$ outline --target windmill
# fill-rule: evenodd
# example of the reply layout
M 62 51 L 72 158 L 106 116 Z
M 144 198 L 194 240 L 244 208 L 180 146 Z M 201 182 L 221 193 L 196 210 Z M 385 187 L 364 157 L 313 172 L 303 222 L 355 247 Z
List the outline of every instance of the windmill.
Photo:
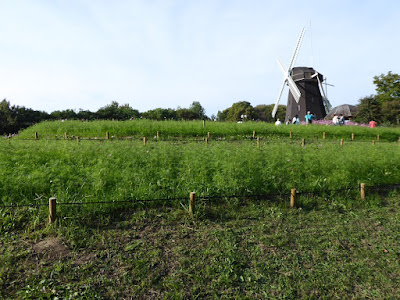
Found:
M 278 58 L 278 64 L 283 74 L 284 78 L 282 86 L 280 90 L 279 95 L 272 112 L 272 117 L 275 118 L 275 117 L 282 93 L 287 84 L 289 87 L 289 92 L 286 113 L 285 122 L 297 115 L 302 121 L 307 112 L 310 111 L 315 115 L 317 119 L 321 119 L 325 117 L 331 106 L 325 94 L 322 84 L 324 81 L 324 76 L 312 68 L 306 67 L 294 67 L 295 62 L 298 54 L 305 31 L 303 27 L 299 38 L 291 61 L 287 69 Z

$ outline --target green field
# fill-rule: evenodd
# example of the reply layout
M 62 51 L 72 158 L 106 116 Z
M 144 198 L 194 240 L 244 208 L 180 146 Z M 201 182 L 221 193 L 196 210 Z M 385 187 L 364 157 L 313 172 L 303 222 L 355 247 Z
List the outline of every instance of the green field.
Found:
M 261 123 L 229 123 L 207 122 L 204 129 L 202 122 L 157 122 L 138 120 L 126 122 L 44 122 L 21 132 L 17 138 L 0 140 L 0 299 L 85 299 L 136 298 L 141 299 L 226 298 L 255 299 L 276 298 L 396 298 L 399 293 L 399 262 L 400 196 L 395 188 L 374 191 L 374 187 L 400 184 L 400 130 L 396 128 L 376 128 L 317 126 L 271 126 Z M 57 218 L 55 224 L 47 225 L 49 197 L 57 197 Z M 196 192 L 197 199 L 194 217 L 187 214 L 189 192 Z M 291 188 L 296 188 L 299 193 L 296 209 L 288 209 Z M 367 184 L 367 200 L 360 201 L 359 183 Z M 260 147 L 253 137 L 253 129 L 260 138 Z M 140 138 L 144 136 L 149 138 L 145 146 Z M 300 146 L 302 137 L 306 139 L 305 147 Z M 110 140 L 105 140 L 105 132 L 110 132 Z M 207 132 L 211 132 L 211 139 L 206 143 Z M 40 135 L 38 140 L 33 139 L 35 131 Z M 86 137 L 77 141 L 76 136 Z
M 254 130 L 258 137 L 269 139 L 287 139 L 291 130 L 294 139 L 322 139 L 324 131 L 327 140 L 339 140 L 341 139 L 350 140 L 353 133 L 356 141 L 369 141 L 376 140 L 379 134 L 381 141 L 389 141 L 393 142 L 397 141 L 400 135 L 400 128 L 390 128 L 380 127 L 373 129 L 357 126 L 340 126 L 342 127 L 316 125 L 311 128 L 307 126 L 297 125 L 275 126 L 275 125 L 262 122 L 249 122 L 241 123 L 217 122 L 207 121 L 203 127 L 203 121 L 154 121 L 143 119 L 131 121 L 96 121 L 92 122 L 72 121 L 60 122 L 62 121 L 55 121 L 43 122 L 30 127 L 20 133 L 18 138 L 23 139 L 33 139 L 36 131 L 41 139 L 63 139 L 66 132 L 70 136 L 78 136 L 86 138 L 105 138 L 107 132 L 109 132 L 109 136 L 115 138 L 138 137 L 146 137 L 153 140 L 158 131 L 161 139 L 204 139 L 209 131 L 213 139 L 237 139 L 252 138 Z

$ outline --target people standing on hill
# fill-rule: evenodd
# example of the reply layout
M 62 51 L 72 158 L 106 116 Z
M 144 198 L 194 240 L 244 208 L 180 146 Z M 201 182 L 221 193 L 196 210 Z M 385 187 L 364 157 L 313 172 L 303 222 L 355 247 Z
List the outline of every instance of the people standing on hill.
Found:
M 372 128 L 376 128 L 377 122 L 373 120 L 372 119 L 369 123 L 369 127 Z
M 306 121 L 306 125 L 311 124 L 312 124 L 312 121 L 315 120 L 315 117 L 309 110 L 305 116 Z
M 278 118 L 276 122 L 275 123 L 276 126 L 278 126 L 282 124 L 279 118 Z
M 297 114 L 296 114 L 294 118 L 293 116 L 292 124 L 296 125 L 299 124 L 299 118 Z

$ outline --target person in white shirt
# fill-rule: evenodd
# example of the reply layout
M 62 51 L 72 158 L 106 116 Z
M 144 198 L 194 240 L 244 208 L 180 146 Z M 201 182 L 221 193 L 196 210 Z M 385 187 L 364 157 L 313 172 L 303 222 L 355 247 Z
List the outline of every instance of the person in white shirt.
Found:
M 278 118 L 276 122 L 275 123 L 276 126 L 278 126 L 282 124 L 279 118 Z
M 335 126 L 339 125 L 339 117 L 335 114 L 332 120 L 334 126 L 335 124 Z

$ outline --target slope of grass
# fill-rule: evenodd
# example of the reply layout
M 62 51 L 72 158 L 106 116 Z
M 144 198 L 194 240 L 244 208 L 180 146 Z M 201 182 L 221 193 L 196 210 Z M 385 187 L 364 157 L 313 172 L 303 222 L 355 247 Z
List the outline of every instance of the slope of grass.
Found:
M 394 143 L 363 144 L 359 143 L 347 143 L 343 148 L 337 143 L 312 143 L 302 147 L 297 143 L 278 143 L 262 142 L 259 150 L 255 141 L 202 143 L 196 142 L 185 143 L 157 142 L 149 143 L 145 146 L 140 141 L 82 141 L 78 143 L 74 141 L 27 141 L 11 140 L 1 142 L 0 157 L 0 205 L 42 203 L 54 196 L 62 202 L 113 201 L 186 197 L 191 192 L 195 192 L 200 196 L 222 196 L 288 193 L 291 188 L 297 188 L 299 192 L 310 191 L 318 192 L 335 189 L 357 188 L 362 181 L 369 186 L 400 183 L 400 156 L 399 145 Z
M 397 298 L 399 293 L 400 221 L 400 198 L 395 190 L 382 197 L 369 190 L 369 186 L 400 183 L 400 149 L 397 143 L 359 143 L 347 141 L 342 148 L 335 138 L 350 134 L 346 128 L 300 126 L 276 127 L 255 123 L 223 125 L 215 127 L 228 141 L 197 142 L 193 141 L 174 141 L 175 136 L 204 137 L 209 128 L 202 129 L 202 124 L 193 122 L 183 129 L 169 127 L 169 121 L 154 124 L 165 125 L 166 141 L 152 140 L 146 145 L 137 140 L 61 141 L 65 128 L 61 128 L 58 141 L 52 138 L 29 141 L 14 139 L 0 141 L 0 206 L 14 204 L 46 204 L 49 197 L 56 196 L 58 203 L 56 223 L 49 225 L 47 207 L 0 208 L 0 299 L 180 299 L 199 298 L 232 299 L 303 299 L 362 298 L 385 299 Z M 91 126 L 102 123 L 65 122 L 89 127 L 87 136 L 99 136 L 95 133 L 110 130 L 110 134 L 143 136 L 150 123 L 144 122 L 142 131 L 124 131 L 128 125 L 138 123 L 104 122 L 104 128 L 94 130 Z M 249 195 L 283 193 L 282 202 L 263 198 L 256 200 L 243 197 L 218 198 L 211 201 L 201 201 L 201 196 Z M 364 130 L 357 133 L 367 140 L 378 133 L 385 142 L 395 140 L 396 129 Z M 319 193 L 328 190 L 357 188 L 361 182 L 367 183 L 367 201 L 359 201 L 358 191 Z M 288 209 L 289 192 L 294 186 L 301 192 L 297 209 Z M 187 214 L 187 197 L 192 190 L 198 194 L 194 217 Z M 264 133 L 260 149 L 252 138 L 252 125 L 260 127 L 256 130 Z M 185 200 L 146 202 L 140 200 L 185 197 Z M 301 147 L 298 139 L 302 134 L 315 138 Z M 71 129 L 68 133 L 83 136 L 84 129 Z M 102 204 L 97 201 L 129 201 L 125 203 Z M 289 129 L 293 129 L 294 139 L 287 139 Z M 110 125 L 122 127 L 111 133 Z M 324 142 L 320 137 L 325 130 L 327 138 Z M 76 205 L 85 201 L 93 204 Z M 54 121 L 49 127 L 58 127 Z M 305 193 L 311 191 L 323 196 Z M 177 122 L 172 126 L 182 126 Z
M 71 136 L 106 138 L 106 132 L 109 132 L 110 137 L 144 137 L 153 138 L 159 132 L 161 139 L 180 138 L 205 138 L 210 131 L 213 138 L 238 139 L 249 138 L 253 137 L 253 131 L 255 131 L 257 136 L 273 139 L 287 138 L 291 130 L 294 138 L 321 139 L 324 131 L 326 139 L 343 139 L 350 140 L 353 132 L 356 140 L 366 140 L 370 141 L 377 138 L 379 134 L 382 141 L 397 141 L 400 136 L 400 128 L 387 128 L 381 127 L 373 129 L 356 126 L 337 126 L 315 125 L 310 126 L 298 125 L 292 125 L 276 126 L 262 122 L 246 122 L 241 124 L 225 122 L 206 122 L 205 128 L 202 121 L 160 121 L 140 120 L 122 121 L 94 121 L 90 122 L 74 121 L 52 121 L 39 123 L 24 130 L 19 134 L 19 138 L 26 139 L 32 139 L 37 131 L 39 138 L 50 139 L 63 139 L 66 132 Z

